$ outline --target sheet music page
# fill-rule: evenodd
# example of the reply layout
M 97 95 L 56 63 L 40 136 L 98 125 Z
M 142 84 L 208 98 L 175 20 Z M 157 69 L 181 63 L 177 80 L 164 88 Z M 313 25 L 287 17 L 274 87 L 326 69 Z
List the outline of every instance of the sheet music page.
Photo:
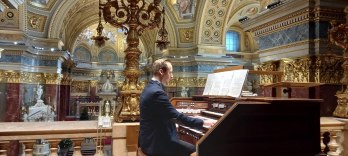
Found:
M 212 74 L 208 74 L 207 80 L 205 86 L 203 93 L 203 95 L 209 95 L 211 89 L 215 78 L 215 74 L 214 73 Z
M 234 70 L 233 73 L 234 71 L 233 77 L 230 83 L 229 88 L 230 88 L 228 94 L 226 94 L 226 95 L 234 97 L 239 97 L 241 93 L 243 86 L 247 76 L 248 70 Z
M 214 80 L 213 79 L 213 84 L 208 95 L 220 95 L 220 91 L 224 85 L 223 82 L 224 84 L 224 79 L 226 79 L 225 75 L 224 77 L 224 72 L 220 72 L 222 73 L 215 73 Z
M 226 71 L 228 72 L 224 72 L 220 73 L 220 74 L 217 80 L 220 84 L 219 88 L 220 86 L 219 91 L 217 95 L 225 96 L 228 95 L 230 88 L 231 87 L 230 84 L 232 81 L 234 77 L 234 73 L 236 72 L 233 71 Z

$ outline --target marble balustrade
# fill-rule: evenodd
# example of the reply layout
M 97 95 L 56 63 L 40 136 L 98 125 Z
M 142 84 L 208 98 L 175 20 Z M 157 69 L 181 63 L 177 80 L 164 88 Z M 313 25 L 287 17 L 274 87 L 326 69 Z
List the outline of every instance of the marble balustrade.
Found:
M 344 137 L 345 133 L 348 133 L 348 129 L 345 128 L 346 122 L 343 122 L 338 119 L 330 117 L 321 117 L 320 121 L 321 123 L 321 129 L 320 127 L 321 133 L 321 148 L 324 155 L 324 153 L 330 156 L 342 156 L 348 154 L 348 150 L 344 152 L 344 149 L 343 144 L 347 144 L 348 140 L 346 141 L 345 142 Z
M 0 123 L 0 156 L 7 155 L 7 150 L 11 148 L 9 142 L 17 139 L 25 148 L 25 155 L 32 155 L 32 148 L 36 139 L 46 139 L 50 144 L 51 155 L 56 156 L 58 149 L 58 144 L 62 138 L 71 138 L 74 143 L 74 155 L 78 156 L 81 155 L 81 143 L 85 137 L 96 138 L 103 138 L 112 136 L 113 140 L 113 148 L 124 149 L 122 150 L 113 150 L 113 154 L 129 155 L 130 154 L 127 150 L 126 140 L 128 136 L 126 134 L 126 127 L 133 126 L 138 126 L 138 123 L 116 123 L 112 126 L 115 132 L 112 132 L 112 128 L 102 129 L 102 132 L 97 132 L 97 121 L 60 121 L 56 122 L 6 122 Z M 346 121 L 330 117 L 321 117 L 321 148 L 323 152 L 330 156 L 342 156 L 348 154 L 344 145 L 348 145 L 348 139 L 344 139 L 344 135 L 348 135 L 348 120 Z M 103 151 L 97 151 L 97 153 L 103 154 Z
M 107 137 L 111 137 L 112 128 L 97 129 L 97 121 L 58 121 L 56 122 L 4 122 L 0 123 L 0 156 L 13 155 L 6 150 L 11 148 L 9 144 L 10 141 L 17 140 L 22 144 L 24 151 L 25 155 L 32 155 L 33 150 L 32 148 L 35 143 L 36 139 L 44 139 L 50 143 L 50 155 L 57 156 L 58 148 L 58 144 L 62 139 L 66 138 L 70 138 L 74 143 L 73 147 L 74 151 L 73 156 L 81 156 L 81 144 L 84 138 L 104 139 Z M 102 149 L 99 144 L 97 153 L 103 153 L 102 151 L 98 151 Z M 96 140 L 96 143 L 103 142 L 103 140 Z

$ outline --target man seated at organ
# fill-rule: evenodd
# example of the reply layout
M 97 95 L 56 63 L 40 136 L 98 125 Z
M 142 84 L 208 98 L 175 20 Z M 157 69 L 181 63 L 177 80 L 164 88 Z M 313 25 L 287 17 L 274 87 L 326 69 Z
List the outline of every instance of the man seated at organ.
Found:
M 175 119 L 187 126 L 200 129 L 204 125 L 209 126 L 214 123 L 206 122 L 200 119 L 189 117 L 177 111 L 172 105 L 164 89 L 164 85 L 168 84 L 173 77 L 173 68 L 170 61 L 163 59 L 159 59 L 154 62 L 152 68 L 153 75 L 152 79 L 144 89 L 140 97 L 140 119 L 139 146 L 144 153 L 149 156 L 188 156 L 196 151 L 195 146 L 179 139 L 174 119 Z

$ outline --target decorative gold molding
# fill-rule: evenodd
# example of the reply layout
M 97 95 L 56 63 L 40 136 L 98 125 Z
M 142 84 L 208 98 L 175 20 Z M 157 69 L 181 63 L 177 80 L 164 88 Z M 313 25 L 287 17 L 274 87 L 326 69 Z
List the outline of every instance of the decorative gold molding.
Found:
M 309 83 L 310 82 L 332 84 L 340 84 L 340 81 L 343 76 L 343 72 L 342 65 L 344 61 L 342 57 L 331 54 L 324 54 L 326 55 L 313 56 L 309 56 L 298 58 L 293 59 L 285 58 L 279 61 L 275 61 L 267 62 L 258 66 L 257 65 L 257 70 L 266 71 L 280 71 L 284 72 L 282 79 L 282 81 L 291 82 Z M 273 83 L 274 78 L 267 76 L 261 76 L 261 84 Z
M 277 31 L 283 30 L 287 28 L 295 25 L 299 25 L 305 22 L 308 22 L 310 17 L 310 14 L 311 12 L 309 8 L 304 8 L 306 9 L 299 10 L 295 12 L 290 14 L 276 19 L 261 25 L 254 28 L 250 28 L 251 32 L 254 32 L 255 36 L 259 36 L 271 33 Z
M 15 71 L 7 71 L 1 70 L 0 73 L 0 83 L 28 83 L 33 84 L 31 83 L 50 84 L 59 84 L 61 80 L 61 77 L 62 75 L 58 73 L 35 73 L 31 72 Z
M 50 73 L 44 73 L 44 79 L 46 84 L 60 84 L 60 82 L 62 78 L 62 74 Z
M 181 86 L 190 87 L 204 87 L 206 82 L 206 78 L 201 77 L 197 78 L 193 77 L 195 78 L 189 77 L 177 77 L 173 79 L 169 82 L 168 87 L 183 87 Z
M 87 81 L 72 81 L 71 88 L 71 92 L 74 93 L 87 93 L 89 90 L 89 82 Z
M 317 6 L 317 7 L 313 9 L 314 19 L 314 21 L 329 21 L 334 20 L 342 22 L 344 22 L 345 18 L 345 15 L 343 11 L 344 10 L 340 10 L 336 8 L 325 8 Z

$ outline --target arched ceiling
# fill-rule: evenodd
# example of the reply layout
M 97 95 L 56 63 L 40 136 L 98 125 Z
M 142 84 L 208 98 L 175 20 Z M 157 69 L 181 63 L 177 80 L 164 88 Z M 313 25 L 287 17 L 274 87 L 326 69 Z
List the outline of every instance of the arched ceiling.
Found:
M 258 12 L 257 8 L 259 4 L 270 0 L 191 0 L 191 2 L 195 3 L 195 16 L 190 20 L 184 19 L 180 20 L 177 12 L 178 0 L 166 0 L 161 2 L 160 4 L 166 8 L 166 27 L 168 31 L 171 44 L 170 47 L 176 48 L 180 44 L 185 44 L 191 46 L 196 46 L 201 44 L 218 45 L 223 45 L 223 41 L 224 33 L 228 27 L 234 24 L 237 24 L 240 17 L 246 14 L 254 14 Z M 81 32 L 88 27 L 98 22 L 98 0 L 28 0 L 28 11 L 35 15 L 43 16 L 47 13 L 49 14 L 45 23 L 45 28 L 43 33 L 32 33 L 37 37 L 59 39 L 63 41 L 65 49 L 72 51 L 73 45 L 76 39 Z M 155 52 L 154 42 L 156 39 L 157 29 L 150 31 L 146 31 L 141 39 L 145 45 L 152 45 L 146 48 L 147 51 Z M 181 43 L 182 36 L 180 34 L 180 29 L 187 31 L 194 31 L 195 39 L 191 44 Z M 148 4 L 152 0 L 145 0 Z

